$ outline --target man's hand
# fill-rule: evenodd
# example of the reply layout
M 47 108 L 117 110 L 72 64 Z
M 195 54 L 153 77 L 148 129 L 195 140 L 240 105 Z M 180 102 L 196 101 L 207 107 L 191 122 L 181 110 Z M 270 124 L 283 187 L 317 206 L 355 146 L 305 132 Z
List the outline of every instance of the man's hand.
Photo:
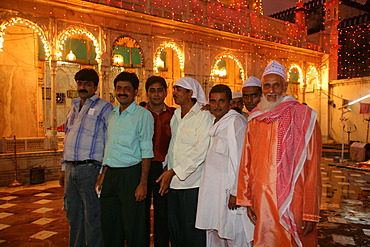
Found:
M 135 196 L 136 202 L 138 202 L 142 201 L 146 198 L 147 192 L 147 185 L 143 183 L 139 183 L 139 184 L 136 189 L 135 192 Z
M 174 170 L 172 169 L 169 170 L 164 172 L 163 172 L 160 177 L 155 181 L 158 183 L 160 183 L 160 187 L 159 192 L 161 195 L 162 196 L 167 193 L 168 193 L 168 188 L 172 179 L 172 178 L 175 174 Z
M 102 186 L 104 179 L 104 175 L 102 174 L 98 174 L 97 177 L 95 185 L 95 192 L 97 193 L 98 197 L 99 198 L 100 198 L 101 190 L 102 190 Z
M 237 209 L 236 202 L 236 196 L 234 196 L 230 194 L 229 202 L 228 203 L 228 207 L 230 210 L 234 210 Z
M 256 225 L 257 219 L 257 218 L 254 212 L 254 210 L 252 206 L 247 206 L 247 212 L 248 216 L 254 225 L 255 223 Z
M 211 105 L 207 104 L 203 106 L 202 105 L 201 111 L 210 111 L 210 106 Z
M 307 221 L 303 221 L 302 227 L 303 233 L 304 236 L 309 235 L 313 230 L 316 224 L 316 222 Z
M 61 171 L 59 175 L 59 183 L 61 187 L 64 187 L 65 179 L 65 171 Z

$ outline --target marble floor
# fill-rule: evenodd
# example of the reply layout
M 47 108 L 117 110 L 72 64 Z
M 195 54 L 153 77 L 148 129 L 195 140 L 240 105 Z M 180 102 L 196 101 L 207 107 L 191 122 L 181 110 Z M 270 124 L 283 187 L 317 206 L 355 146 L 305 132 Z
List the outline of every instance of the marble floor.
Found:
M 13 188 L 7 187 L 0 187 L 0 246 L 7 247 L 15 247 L 20 246 L 25 247 L 48 246 L 68 246 L 68 226 L 62 206 L 63 189 L 59 187 L 57 180 L 38 185 L 27 185 Z M 341 168 L 329 165 L 324 159 L 321 169 L 323 180 L 323 193 L 321 209 L 321 220 L 319 224 L 319 246 L 329 247 L 334 246 L 370 246 L 370 211 L 369 207 L 370 195 L 370 172 Z

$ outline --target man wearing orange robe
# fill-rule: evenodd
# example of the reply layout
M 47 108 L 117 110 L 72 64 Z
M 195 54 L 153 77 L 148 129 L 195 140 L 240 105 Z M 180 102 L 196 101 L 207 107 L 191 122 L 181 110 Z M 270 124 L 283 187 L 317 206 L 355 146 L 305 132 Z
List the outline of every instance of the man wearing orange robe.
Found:
M 248 206 L 248 215 L 255 224 L 254 241 L 254 246 L 317 246 L 317 235 L 316 224 L 319 220 L 319 215 L 321 196 L 321 174 L 320 170 L 321 150 L 321 132 L 316 120 L 317 113 L 310 108 L 298 102 L 290 95 L 285 95 L 288 86 L 285 67 L 273 60 L 266 68 L 262 77 L 262 88 L 263 96 L 260 103 L 251 113 L 249 117 L 239 172 L 237 198 L 237 205 Z

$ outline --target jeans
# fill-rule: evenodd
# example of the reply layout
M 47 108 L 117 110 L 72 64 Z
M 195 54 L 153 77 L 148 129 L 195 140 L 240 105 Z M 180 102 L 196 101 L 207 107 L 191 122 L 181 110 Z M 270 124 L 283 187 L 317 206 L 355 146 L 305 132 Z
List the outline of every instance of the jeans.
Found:
M 83 246 L 94 247 L 103 246 L 100 216 L 101 218 L 100 202 L 94 188 L 97 176 L 100 170 L 100 166 L 92 163 L 85 164 L 78 164 L 80 165 L 67 164 L 65 172 L 65 188 L 64 207 L 67 212 L 67 219 L 70 226 L 70 247 L 79 247 Z

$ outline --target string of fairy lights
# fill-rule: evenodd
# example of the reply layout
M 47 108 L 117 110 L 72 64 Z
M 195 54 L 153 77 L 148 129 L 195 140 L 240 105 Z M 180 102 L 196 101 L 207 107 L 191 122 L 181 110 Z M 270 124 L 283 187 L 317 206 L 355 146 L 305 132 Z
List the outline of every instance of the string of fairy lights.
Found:
M 228 0 L 215 2 L 201 1 L 186 1 L 188 5 L 182 0 L 157 0 L 150 3 L 155 7 L 163 7 L 167 10 L 172 10 L 171 15 L 190 13 L 190 19 L 184 19 L 183 22 L 192 22 L 188 20 L 202 19 L 201 23 L 206 26 L 217 28 L 217 20 L 223 21 L 223 28 L 227 31 L 228 28 L 238 33 L 261 39 L 270 40 L 276 43 L 286 43 L 293 44 L 288 40 L 299 39 L 304 33 L 304 29 L 300 28 L 295 24 L 274 19 L 262 16 L 262 0 L 249 1 L 254 3 L 253 7 L 248 8 L 253 11 L 245 11 L 238 4 L 224 4 Z M 367 40 L 369 25 L 361 27 L 353 27 L 341 31 L 340 35 L 345 36 L 344 40 L 354 43 L 355 48 L 363 48 L 361 53 L 353 54 L 353 50 L 347 50 L 339 54 L 339 77 L 360 76 L 369 69 L 368 64 L 364 58 L 369 51 L 369 46 L 354 40 Z M 96 60 L 99 61 L 101 54 L 101 50 L 99 42 L 92 33 L 82 29 L 76 28 L 72 28 L 62 32 L 59 36 L 57 44 L 57 58 L 60 59 L 63 53 L 65 41 L 72 36 L 76 34 L 84 35 L 93 42 L 96 54 Z M 17 23 L 23 23 L 33 29 L 37 32 L 43 44 L 46 58 L 50 56 L 51 47 L 47 40 L 44 32 L 38 25 L 28 20 L 16 17 L 1 24 L 0 29 L 0 50 L 4 41 L 5 30 L 7 26 L 11 26 Z M 183 51 L 174 43 L 167 42 L 159 47 L 154 57 L 154 69 L 158 72 L 160 53 L 166 48 L 173 49 L 179 58 L 180 66 L 183 71 L 184 65 Z M 260 49 L 259 44 L 247 44 L 247 46 L 256 46 L 256 52 L 254 53 L 253 62 L 257 59 L 263 59 L 266 57 L 272 57 L 275 59 L 286 53 L 295 53 L 289 50 L 273 49 L 266 49 L 262 52 L 258 51 Z M 132 8 L 134 11 L 136 6 L 141 5 L 143 12 L 147 11 L 145 7 L 146 1 L 132 1 Z M 322 46 L 306 43 L 306 48 L 317 50 L 322 50 Z M 120 1 L 106 0 L 105 3 L 113 6 L 119 4 Z M 244 50 L 246 46 L 241 42 L 240 51 Z M 288 59 L 294 60 L 294 56 L 289 54 Z M 239 61 L 232 59 L 242 68 Z M 331 43 L 325 36 L 326 44 Z M 247 12 L 249 19 L 244 16 Z M 242 31 L 249 30 L 247 34 Z M 349 75 L 348 71 L 357 73 L 352 73 Z M 353 68 L 356 64 L 358 68 Z M 358 65 L 360 60 L 361 65 Z

